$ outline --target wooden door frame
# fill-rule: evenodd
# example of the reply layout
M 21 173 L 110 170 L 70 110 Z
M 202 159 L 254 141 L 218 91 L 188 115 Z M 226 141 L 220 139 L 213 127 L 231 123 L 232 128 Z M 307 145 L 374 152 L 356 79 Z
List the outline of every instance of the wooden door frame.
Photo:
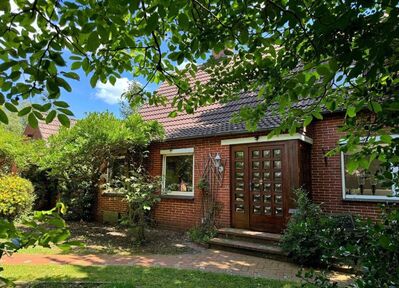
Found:
M 289 145 L 291 141 L 277 141 L 275 142 L 269 142 L 246 144 L 232 145 L 230 148 L 230 192 L 231 226 L 241 228 L 252 230 L 250 220 L 251 217 L 250 212 L 250 198 L 251 194 L 249 190 L 249 175 L 250 169 L 248 165 L 250 165 L 249 156 L 250 148 L 263 147 L 273 147 L 280 146 L 283 154 L 281 159 L 282 161 L 282 172 L 283 206 L 282 227 L 277 229 L 276 232 L 282 232 L 278 230 L 281 230 L 288 220 L 289 214 L 289 195 L 293 185 L 291 177 L 290 165 L 288 162 L 292 156 L 289 150 Z M 239 217 L 242 219 L 236 219 L 237 217 L 235 212 L 234 185 L 234 170 L 235 172 L 234 161 L 235 157 L 234 154 L 237 150 L 245 150 L 244 156 L 245 170 L 246 170 L 244 178 L 244 206 L 249 210 L 244 217 Z

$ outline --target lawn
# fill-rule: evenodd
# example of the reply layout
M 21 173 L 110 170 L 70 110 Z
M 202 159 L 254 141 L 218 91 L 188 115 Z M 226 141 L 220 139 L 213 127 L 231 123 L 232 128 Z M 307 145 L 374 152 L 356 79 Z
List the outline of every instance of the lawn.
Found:
M 126 266 L 92 266 L 56 265 L 5 265 L 3 276 L 13 280 L 32 283 L 28 287 L 112 287 L 133 287 L 148 288 L 152 287 L 157 288 L 181 287 L 194 288 L 206 287 L 208 288 L 215 287 L 219 288 L 228 287 L 242 288 L 263 287 L 278 288 L 276 287 L 292 288 L 296 286 L 293 283 L 267 279 L 238 276 L 197 271 L 185 270 L 166 268 L 149 268 Z M 80 284 L 70 284 L 77 281 Z

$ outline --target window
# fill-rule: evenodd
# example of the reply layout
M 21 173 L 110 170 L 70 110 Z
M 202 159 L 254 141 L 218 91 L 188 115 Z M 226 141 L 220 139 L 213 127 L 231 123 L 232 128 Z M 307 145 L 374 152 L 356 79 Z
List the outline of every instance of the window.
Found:
M 343 197 L 343 198 L 349 200 L 379 201 L 399 201 L 399 197 L 391 197 L 394 196 L 399 196 L 395 194 L 397 190 L 395 186 L 388 186 L 383 184 L 376 176 L 379 172 L 383 172 L 384 167 L 380 166 L 379 160 L 374 160 L 371 164 L 368 170 L 359 169 L 350 174 L 345 167 L 345 163 L 350 155 L 341 153 Z M 398 167 L 392 167 L 391 172 L 396 174 L 398 171 Z
M 183 196 L 194 196 L 194 189 L 193 185 L 194 181 L 194 163 L 193 148 L 185 148 L 183 149 L 161 150 L 161 154 L 163 155 L 162 184 L 163 192 L 164 192 L 170 195 Z
M 128 174 L 128 165 L 127 165 L 125 156 L 119 156 L 109 162 L 107 168 L 106 182 L 108 183 L 112 183 L 113 181 L 118 179 L 122 176 L 127 176 Z

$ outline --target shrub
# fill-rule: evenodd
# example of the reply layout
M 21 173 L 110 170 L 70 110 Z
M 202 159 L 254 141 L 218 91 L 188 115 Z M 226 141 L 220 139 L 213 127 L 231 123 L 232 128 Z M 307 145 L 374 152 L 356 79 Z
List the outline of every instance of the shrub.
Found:
M 159 190 L 161 186 L 160 179 L 157 177 L 153 177 L 147 174 L 143 169 L 140 168 L 135 171 L 130 171 L 130 177 L 122 177 L 114 181 L 110 184 L 105 185 L 108 191 L 110 188 L 114 192 L 123 194 L 128 205 L 128 215 L 123 224 L 128 224 L 135 232 L 135 243 L 141 245 L 145 239 L 145 229 L 150 221 L 150 214 L 153 207 L 160 199 Z
M 18 171 L 23 171 L 28 170 L 30 166 L 38 161 L 45 153 L 47 148 L 42 140 L 32 140 L 25 137 L 14 132 L 6 130 L 4 127 L 0 126 L 0 175 L 4 175 L 9 174 L 12 170 L 14 165 L 17 167 Z
M 370 220 L 364 221 L 360 221 L 358 225 L 358 230 L 359 236 L 356 243 L 344 246 L 340 250 L 343 257 L 351 257 L 356 259 L 360 267 L 360 276 L 355 283 L 355 287 L 399 287 L 399 212 L 398 208 L 392 209 L 383 208 L 383 212 L 381 217 L 381 221 L 373 222 Z
M 11 220 L 17 217 L 21 216 L 29 211 L 32 207 L 34 200 L 34 190 L 33 186 L 31 182 L 27 180 L 17 176 L 4 176 L 0 178 L 0 217 L 2 217 Z
M 140 115 L 132 115 L 122 120 L 117 118 L 111 113 L 91 113 L 85 118 L 77 122 L 75 126 L 69 129 L 62 128 L 59 133 L 49 138 L 49 154 L 40 162 L 41 169 L 50 171 L 50 176 L 56 178 L 58 182 L 57 192 L 61 192 L 61 199 L 68 207 L 67 218 L 71 220 L 92 220 L 93 212 L 99 190 L 99 181 L 101 176 L 105 171 L 106 165 L 121 156 L 126 156 L 126 167 L 137 167 L 141 163 L 146 151 L 146 147 L 150 142 L 161 138 L 163 134 L 163 128 L 155 121 L 144 121 Z
M 356 241 L 355 229 L 352 217 L 347 215 L 339 216 L 327 215 L 323 213 L 319 205 L 312 202 L 309 198 L 306 191 L 299 189 L 295 191 L 297 206 L 297 211 L 291 218 L 289 222 L 282 238 L 281 246 L 296 263 L 311 266 L 329 265 L 337 262 L 339 257 L 341 261 L 349 262 L 352 258 L 346 257 L 342 257 L 338 252 L 339 247 Z
M 206 244 L 210 239 L 216 236 L 217 232 L 216 228 L 212 228 L 202 225 L 191 228 L 188 232 L 188 233 L 190 240 L 196 243 L 202 244 Z

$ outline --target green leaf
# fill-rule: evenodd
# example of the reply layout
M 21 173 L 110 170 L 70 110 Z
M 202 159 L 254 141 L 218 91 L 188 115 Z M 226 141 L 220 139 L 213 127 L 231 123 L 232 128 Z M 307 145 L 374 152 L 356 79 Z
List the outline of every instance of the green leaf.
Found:
M 358 160 L 357 162 L 355 159 L 349 158 L 349 159 L 346 164 L 347 168 L 349 172 L 350 173 L 351 173 L 356 170 L 359 166 Z
M 356 116 L 356 108 L 354 106 L 350 106 L 347 108 L 347 112 L 346 112 L 348 116 L 352 118 Z
M 56 77 L 56 82 L 59 86 L 64 88 L 66 91 L 71 92 L 72 90 L 71 86 L 62 78 L 58 77 Z
M 371 101 L 372 110 L 376 113 L 382 112 L 382 106 L 377 102 L 373 101 L 372 103 Z
M 147 27 L 146 25 L 145 30 L 148 34 L 149 33 L 155 30 L 157 26 L 158 22 L 158 15 L 157 13 L 153 13 L 147 20 Z
M 64 76 L 69 78 L 72 79 L 76 80 L 80 80 L 80 76 L 76 73 L 72 72 L 67 72 L 62 74 L 64 75 Z
M 380 139 L 383 143 L 390 144 L 392 143 L 392 137 L 389 135 L 381 135 Z
M 52 59 L 57 65 L 62 67 L 66 66 L 65 60 L 63 58 L 60 53 L 50 53 L 50 59 Z
M 5 123 L 3 124 L 8 124 L 9 122 L 8 117 L 5 112 L 1 109 L 0 110 L 0 122 Z
M 308 115 L 305 119 L 303 124 L 305 127 L 309 125 L 312 121 L 313 120 L 313 116 L 312 115 Z
M 18 112 L 18 110 L 12 103 L 6 102 L 4 106 L 11 112 Z
M 34 113 L 30 113 L 28 116 L 28 121 L 29 125 L 33 128 L 37 128 L 38 126 L 38 121 Z
M 89 51 L 96 51 L 99 46 L 100 45 L 97 31 L 93 31 L 89 36 L 87 41 L 86 48 Z
M 321 120 L 323 119 L 323 117 L 321 113 L 317 111 L 313 111 L 315 112 L 312 112 L 312 114 L 316 119 Z
M 58 114 L 57 117 L 61 124 L 64 126 L 69 128 L 70 126 L 70 119 L 64 114 Z
M 58 107 L 64 108 L 68 108 L 69 106 L 69 104 L 67 102 L 63 101 L 54 101 L 53 104 L 54 105 Z
M 81 62 L 73 62 L 71 66 L 72 71 L 73 70 L 76 70 L 80 68 L 81 66 Z
M 92 88 L 95 88 L 98 80 L 98 76 L 96 73 L 91 77 L 90 82 Z
M 60 91 L 59 87 L 54 79 L 50 78 L 51 79 L 48 79 L 46 84 L 47 88 L 50 92 L 53 92 L 50 94 L 56 94 L 60 92 Z
M 320 75 L 328 77 L 329 75 L 330 77 L 331 72 L 328 66 L 326 65 L 321 65 L 317 67 L 316 70 Z
M 31 112 L 32 108 L 33 107 L 29 106 L 27 107 L 26 107 L 22 109 L 18 112 L 18 116 L 22 117 L 23 116 L 24 116 Z
M 68 109 L 62 108 L 61 108 L 57 109 L 57 110 L 69 116 L 74 116 L 73 112 Z
M 50 111 L 46 117 L 45 121 L 47 124 L 52 122 L 56 116 L 57 114 L 58 113 L 54 110 L 51 111 L 51 113 Z

